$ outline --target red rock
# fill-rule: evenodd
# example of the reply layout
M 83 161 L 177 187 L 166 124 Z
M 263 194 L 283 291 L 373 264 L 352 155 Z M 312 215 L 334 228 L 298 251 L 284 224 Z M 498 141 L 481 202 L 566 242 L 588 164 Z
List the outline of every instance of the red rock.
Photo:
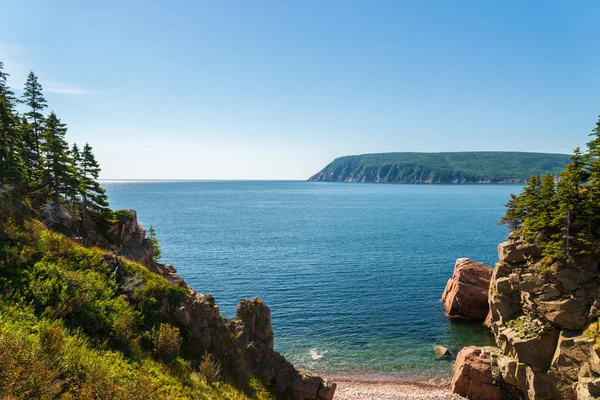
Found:
M 473 261 L 467 258 L 461 258 L 456 261 L 453 276 L 448 282 L 444 291 L 442 298 L 447 315 L 451 317 L 463 317 L 484 320 L 489 311 L 488 298 L 488 289 L 493 270 L 489 267 L 481 263 Z
M 508 398 L 508 393 L 503 390 L 497 385 L 492 373 L 492 361 L 489 353 L 484 352 L 482 348 L 473 346 L 463 348 L 458 354 L 453 369 L 453 376 L 451 386 L 452 392 L 468 398 L 471 400 L 504 400 Z

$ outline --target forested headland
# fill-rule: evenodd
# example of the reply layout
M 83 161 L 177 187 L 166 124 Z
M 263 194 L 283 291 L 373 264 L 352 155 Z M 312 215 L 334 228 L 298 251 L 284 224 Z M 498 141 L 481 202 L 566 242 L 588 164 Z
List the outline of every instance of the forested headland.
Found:
M 365 154 L 341 157 L 336 159 L 308 180 L 316 182 L 366 182 L 389 183 L 526 183 L 531 175 L 550 173 L 557 176 L 569 161 L 569 155 L 561 154 L 514 152 L 492 152 L 459 152 L 425 153 L 414 152 Z

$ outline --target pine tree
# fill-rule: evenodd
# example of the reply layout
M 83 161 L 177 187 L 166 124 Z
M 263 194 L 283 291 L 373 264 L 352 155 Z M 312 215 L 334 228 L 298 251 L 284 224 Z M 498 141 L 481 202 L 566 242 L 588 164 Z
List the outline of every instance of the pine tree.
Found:
M 40 150 L 42 154 L 41 177 L 41 188 L 44 197 L 50 200 L 55 206 L 60 204 L 62 199 L 66 198 L 71 192 L 71 186 L 75 172 L 71 165 L 71 161 L 69 157 L 69 149 L 65 137 L 67 129 L 65 124 L 60 121 L 53 111 L 46 121 L 46 128 L 42 135 L 43 139 Z
M 41 160 L 41 136 L 44 131 L 44 117 L 42 113 L 43 109 L 47 107 L 46 101 L 42 93 L 42 87 L 35 74 L 31 71 L 28 76 L 25 86 L 21 102 L 29 107 L 30 111 L 26 112 L 24 115 L 31 126 L 33 138 L 33 149 L 38 159 Z
M 504 205 L 507 209 L 506 214 L 502 218 L 498 224 L 501 225 L 507 225 L 511 232 L 516 231 L 520 228 L 523 222 L 524 217 L 523 206 L 523 201 L 522 197 L 514 194 L 510 194 L 511 199 Z
M 561 174 L 561 179 L 557 187 L 555 199 L 556 203 L 556 207 L 553 215 L 552 225 L 559 231 L 553 236 L 554 246 L 550 245 L 550 248 L 558 249 L 557 243 L 559 243 L 563 253 L 566 257 L 571 257 L 574 249 L 580 254 L 586 253 L 589 249 L 592 243 L 592 239 L 587 228 L 588 224 L 589 213 L 587 190 L 584 185 L 587 175 L 585 167 L 584 159 L 578 147 L 571 158 L 572 162 L 566 166 L 564 171 Z
M 17 117 L 15 117 L 10 108 L 9 103 L 4 95 L 0 94 L 0 186 L 7 184 L 11 184 L 21 186 L 26 182 L 26 168 L 22 157 L 25 150 L 23 146 L 23 141 L 21 140 Z
M 522 198 L 522 208 L 524 217 L 521 231 L 526 239 L 532 242 L 536 239 L 540 225 L 540 212 L 542 208 L 541 191 L 541 179 L 539 175 L 535 175 L 530 177 L 528 184 L 525 188 L 521 196 Z
M 68 186 L 68 197 L 70 201 L 71 206 L 71 210 L 75 215 L 76 211 L 77 205 L 81 203 L 81 187 L 82 183 L 81 172 L 81 165 L 82 159 L 81 154 L 78 147 L 75 142 L 69 152 L 70 167 L 71 165 L 72 173 L 71 181 Z
M 540 230 L 547 230 L 550 226 L 553 218 L 552 215 L 555 208 L 555 186 L 554 177 L 550 172 L 543 177 L 540 188 L 540 214 L 537 228 Z
M 84 213 L 92 212 L 106 217 L 110 212 L 107 197 L 104 190 L 100 185 L 98 181 L 100 170 L 99 166 L 92 151 L 92 147 L 86 143 L 81 154 L 80 168 L 79 172 L 80 186 L 80 190 L 82 201 L 82 209 Z
M 150 226 L 147 232 L 148 236 L 148 237 L 151 241 L 153 245 L 154 252 L 153 261 L 157 263 L 160 259 L 162 255 L 162 253 L 158 240 L 156 236 L 156 232 L 152 225 Z
M 3 71 L 4 63 L 0 61 L 0 98 L 4 98 L 5 102 L 6 102 L 5 106 L 11 113 L 15 114 L 15 108 L 17 101 L 7 82 L 7 78 L 11 75 Z

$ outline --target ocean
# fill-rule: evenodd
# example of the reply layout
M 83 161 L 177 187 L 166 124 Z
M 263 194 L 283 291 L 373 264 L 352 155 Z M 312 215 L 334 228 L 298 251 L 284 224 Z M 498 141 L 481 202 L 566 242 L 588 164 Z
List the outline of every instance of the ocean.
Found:
M 162 252 L 162 262 L 174 265 L 190 286 L 201 293 L 214 295 L 223 315 L 234 319 L 238 299 L 259 297 L 270 306 L 275 337 L 275 348 L 296 366 L 327 374 L 394 377 L 447 376 L 453 367 L 450 361 L 437 359 L 431 348 L 436 345 L 446 346 L 455 352 L 466 345 L 492 343 L 491 335 L 478 324 L 446 318 L 440 298 L 457 258 L 467 257 L 493 266 L 497 260 L 497 244 L 507 238 L 507 228 L 497 225 L 510 194 L 522 190 L 519 185 L 418 185 L 315 183 L 294 181 L 103 181 L 113 209 L 130 208 L 138 211 L 138 221 L 146 228 L 155 227 Z

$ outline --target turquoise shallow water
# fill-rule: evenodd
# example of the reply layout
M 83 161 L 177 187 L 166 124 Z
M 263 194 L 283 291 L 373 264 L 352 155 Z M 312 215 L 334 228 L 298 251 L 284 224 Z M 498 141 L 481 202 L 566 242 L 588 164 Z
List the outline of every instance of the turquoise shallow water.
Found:
M 506 229 L 497 225 L 510 193 L 520 191 L 519 185 L 406 185 L 287 182 L 104 182 L 113 208 L 132 208 L 137 210 L 140 223 L 146 228 L 151 225 L 156 229 L 163 253 L 163 262 L 173 264 L 190 285 L 200 292 L 214 294 L 224 316 L 233 317 L 239 298 L 260 297 L 271 307 L 276 349 L 296 365 L 320 372 L 348 374 L 381 374 L 397 376 L 437 375 L 450 373 L 451 363 L 437 360 L 431 348 L 438 343 L 457 350 L 465 345 L 490 343 L 490 337 L 479 325 L 447 320 L 439 299 L 457 258 L 467 257 L 493 265 L 497 258 L 497 243 L 506 239 Z

